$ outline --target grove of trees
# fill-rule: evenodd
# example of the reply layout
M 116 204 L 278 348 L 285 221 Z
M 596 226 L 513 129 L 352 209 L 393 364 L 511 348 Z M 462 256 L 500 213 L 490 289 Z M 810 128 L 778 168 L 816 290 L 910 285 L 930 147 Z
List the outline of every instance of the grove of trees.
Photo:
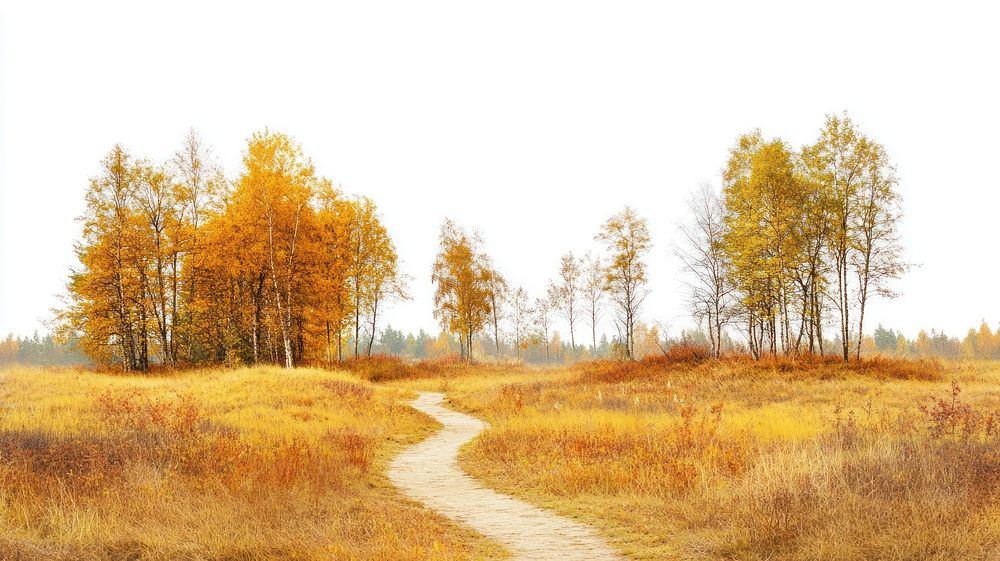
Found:
M 831 321 L 838 329 L 839 353 L 844 360 L 861 356 L 866 308 L 873 296 L 895 296 L 888 283 L 908 269 L 902 260 L 898 232 L 900 202 L 895 171 L 882 146 L 861 133 L 847 116 L 828 116 L 816 142 L 797 151 L 780 139 L 765 139 L 759 130 L 743 135 L 737 141 L 724 168 L 721 195 L 704 186 L 690 202 L 690 222 L 682 228 L 683 242 L 678 251 L 689 279 L 691 305 L 695 317 L 706 320 L 714 354 L 719 355 L 722 331 L 729 325 L 739 325 L 754 358 L 767 354 L 825 353 L 824 327 Z
M 380 312 L 390 300 L 406 297 L 404 276 L 398 270 L 396 250 L 370 199 L 346 196 L 318 174 L 297 143 L 285 135 L 265 130 L 250 137 L 237 178 L 229 182 L 193 130 L 173 159 L 160 165 L 131 155 L 122 145 L 113 147 L 87 189 L 82 241 L 76 247 L 81 266 L 70 276 L 68 306 L 60 313 L 63 335 L 78 338 L 80 348 L 99 365 L 116 365 L 127 371 L 145 371 L 153 364 L 279 364 L 290 367 L 303 362 L 330 362 L 344 357 L 346 340 L 353 343 L 352 354 L 370 353 Z
M 615 355 L 625 358 L 636 357 L 636 332 L 642 303 L 648 293 L 645 258 L 652 245 L 646 221 L 632 209 L 627 207 L 604 222 L 595 240 L 605 243 L 608 253 L 607 261 L 589 255 L 581 259 L 569 251 L 560 258 L 556 281 L 549 281 L 545 292 L 532 301 L 522 286 L 512 290 L 507 280 L 495 269 L 478 233 L 470 234 L 451 220 L 444 220 L 439 237 L 440 248 L 432 270 L 432 280 L 435 285 L 435 315 L 444 330 L 458 337 L 461 342 L 460 352 L 463 359 L 472 360 L 473 341 L 478 333 L 489 326 L 496 355 L 501 356 L 501 320 L 508 324 L 515 357 L 521 358 L 521 351 L 535 346 L 543 349 L 546 364 L 552 361 L 553 349 L 564 355 L 554 321 L 557 316 L 565 320 L 569 334 L 568 350 L 571 357 L 582 358 L 586 352 L 592 357 L 609 354 L 598 350 L 597 327 L 608 302 L 618 334 L 614 344 Z M 581 320 L 590 327 L 591 347 L 585 350 L 577 345 L 576 329 Z

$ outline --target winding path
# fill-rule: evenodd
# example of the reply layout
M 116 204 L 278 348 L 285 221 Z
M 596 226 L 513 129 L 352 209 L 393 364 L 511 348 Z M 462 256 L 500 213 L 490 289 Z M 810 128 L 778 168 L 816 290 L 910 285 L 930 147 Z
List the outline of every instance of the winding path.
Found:
M 420 393 L 418 398 L 411 403 L 413 407 L 433 417 L 445 426 L 440 432 L 406 450 L 391 463 L 388 474 L 392 482 L 410 497 L 506 546 L 513 554 L 511 561 L 624 561 L 621 557 L 587 526 L 543 510 L 511 497 L 485 488 L 461 470 L 457 461 L 459 449 L 486 428 L 486 423 L 474 417 L 443 407 L 444 395 L 439 393 Z

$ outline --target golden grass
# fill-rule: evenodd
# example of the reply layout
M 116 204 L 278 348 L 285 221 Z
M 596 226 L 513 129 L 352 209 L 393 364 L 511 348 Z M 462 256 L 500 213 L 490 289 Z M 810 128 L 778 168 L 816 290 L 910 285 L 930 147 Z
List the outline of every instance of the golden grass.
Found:
M 398 403 L 404 396 L 400 391 L 378 387 L 348 374 L 309 369 L 258 369 L 200 371 L 155 377 L 110 375 L 74 370 L 14 369 L 0 372 L 0 559 L 275 559 L 446 560 L 502 558 L 503 552 L 484 540 L 401 498 L 382 476 L 385 463 L 406 444 L 421 439 L 436 428 L 432 420 Z
M 511 369 L 508 373 L 477 376 L 467 371 L 394 382 L 404 388 L 448 390 L 453 405 L 488 419 L 492 427 L 462 452 L 462 466 L 490 486 L 590 522 L 633 559 L 836 559 L 998 559 L 1000 550 L 1000 365 L 989 363 L 948 363 L 875 360 L 847 367 L 824 359 L 749 361 L 739 358 L 719 362 L 698 358 L 694 360 L 653 360 L 635 364 L 595 363 L 560 370 Z M 950 379 L 961 389 L 953 395 Z
M 633 559 L 997 559 L 1000 551 L 1000 365 L 984 362 L 915 362 L 878 359 L 847 367 L 826 359 L 712 360 L 694 351 L 636 363 L 600 362 L 549 370 L 496 364 L 472 366 L 446 361 L 409 364 L 387 358 L 348 364 L 348 372 L 270 369 L 212 370 L 148 377 L 110 375 L 71 370 L 18 369 L 0 372 L 0 559 L 479 559 L 503 557 L 497 547 L 400 498 L 382 476 L 389 457 L 435 430 L 434 421 L 400 404 L 412 389 L 447 391 L 453 405 L 487 419 L 493 426 L 463 451 L 462 466 L 493 487 L 589 522 Z

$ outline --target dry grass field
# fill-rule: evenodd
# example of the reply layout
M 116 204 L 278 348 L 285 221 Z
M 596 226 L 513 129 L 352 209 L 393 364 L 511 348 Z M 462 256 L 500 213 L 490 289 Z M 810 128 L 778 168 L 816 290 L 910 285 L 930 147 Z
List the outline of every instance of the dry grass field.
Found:
M 472 366 L 446 361 L 409 364 L 390 359 L 351 362 L 342 371 L 259 369 L 208 370 L 150 376 L 122 376 L 72 370 L 12 369 L 0 374 L 0 559 L 256 559 L 463 560 L 504 558 L 501 548 L 402 498 L 384 479 L 388 459 L 435 430 L 437 423 L 403 404 L 414 390 L 447 391 L 451 406 L 487 419 L 493 426 L 463 450 L 461 465 L 488 486 L 586 522 L 632 559 L 886 560 L 925 559 L 993 560 L 1000 554 L 1000 365 L 988 362 L 921 362 L 874 359 L 846 366 L 832 359 L 708 361 L 695 350 L 679 348 L 671 356 L 632 363 L 598 362 L 551 370 L 489 364 Z
M 401 387 L 448 391 L 453 406 L 487 419 L 493 426 L 463 452 L 463 467 L 488 485 L 593 524 L 613 544 L 634 559 L 750 559 L 797 560 L 932 559 L 991 560 L 1000 558 L 1000 366 L 989 362 L 945 363 L 873 359 L 847 368 L 834 360 L 708 361 L 679 349 L 673 356 L 636 363 L 595 363 L 555 371 L 487 369 L 479 376 L 464 370 L 395 382 Z
M 165 559 L 218 560 L 292 559 L 422 560 L 497 559 L 504 555 L 494 545 L 401 498 L 383 479 L 384 465 L 405 445 L 434 431 L 437 423 L 399 403 L 405 400 L 399 391 L 377 387 L 347 374 L 310 369 L 254 369 L 197 371 L 161 376 L 121 376 L 71 370 L 14 369 L 0 372 L 0 559 Z

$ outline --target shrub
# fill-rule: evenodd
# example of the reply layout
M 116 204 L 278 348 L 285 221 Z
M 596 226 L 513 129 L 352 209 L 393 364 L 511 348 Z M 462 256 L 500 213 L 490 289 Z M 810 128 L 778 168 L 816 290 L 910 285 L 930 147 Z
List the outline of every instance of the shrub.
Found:
M 928 396 L 926 402 L 920 405 L 920 410 L 925 416 L 930 434 L 934 439 L 951 438 L 956 438 L 964 442 L 977 437 L 988 439 L 998 436 L 997 413 L 993 412 L 986 413 L 977 411 L 970 405 L 960 399 L 961 389 L 957 382 L 952 381 L 949 392 L 944 396 Z
M 712 358 L 711 349 L 704 346 L 687 343 L 679 343 L 671 346 L 667 351 L 663 357 L 655 357 L 659 360 L 668 364 L 699 364 Z
M 375 355 L 370 357 L 351 358 L 339 364 L 338 366 L 355 374 L 363 379 L 375 382 L 380 382 L 405 377 L 404 372 L 410 367 L 399 357 L 387 355 Z
M 663 354 L 632 361 L 626 360 L 598 360 L 582 365 L 583 372 L 582 377 L 585 381 L 611 383 L 623 382 L 654 377 L 670 371 L 684 369 L 699 365 L 711 359 L 711 350 L 705 347 L 686 343 L 679 343 L 672 346 Z
M 180 436 L 193 434 L 207 423 L 200 405 L 191 394 L 182 394 L 173 399 L 150 399 L 136 388 L 118 391 L 106 391 L 98 395 L 96 402 L 97 413 L 107 427 L 112 431 L 159 432 Z
M 909 359 L 878 356 L 866 357 L 860 361 L 846 364 L 845 367 L 849 368 L 853 367 L 863 374 L 881 379 L 936 381 L 942 379 L 945 369 L 943 364 L 937 359 Z
M 457 356 L 411 361 L 389 355 L 374 355 L 370 357 L 351 358 L 337 365 L 363 379 L 377 383 L 395 380 L 418 379 L 436 377 L 448 377 L 495 374 L 507 371 L 511 366 L 500 363 L 481 363 L 471 364 L 463 361 Z
M 941 379 L 945 370 L 943 364 L 935 359 L 922 359 L 918 360 L 877 356 L 846 362 L 834 355 L 807 354 L 797 355 L 765 355 L 757 360 L 746 354 L 733 354 L 724 356 L 718 363 L 717 372 L 727 372 L 734 377 L 753 377 L 772 374 L 785 374 L 797 379 L 823 379 L 840 378 L 854 374 L 885 380 L 889 379 L 933 381 Z M 582 366 L 581 380 L 591 382 L 616 383 L 655 378 L 665 374 L 688 371 L 711 361 L 711 354 L 708 348 L 686 344 L 678 344 L 670 348 L 667 353 L 634 361 L 596 361 Z

